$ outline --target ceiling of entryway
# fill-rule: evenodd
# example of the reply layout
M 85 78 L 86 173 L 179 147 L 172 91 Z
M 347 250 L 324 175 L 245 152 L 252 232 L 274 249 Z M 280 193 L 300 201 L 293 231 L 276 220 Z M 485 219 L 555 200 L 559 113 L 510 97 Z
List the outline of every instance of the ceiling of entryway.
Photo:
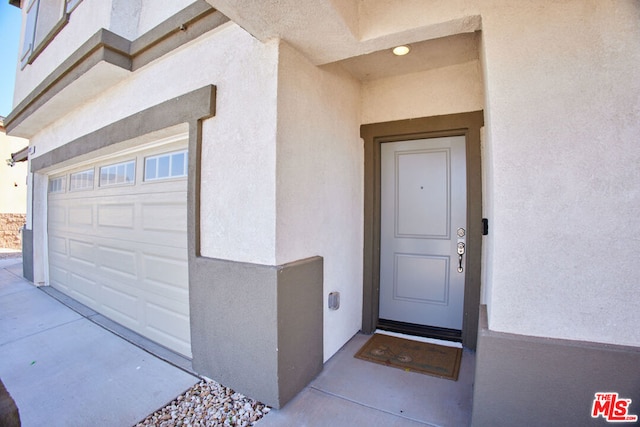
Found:
M 316 65 L 321 65 L 346 60 L 344 65 L 360 78 L 371 79 L 375 75 L 388 75 L 392 73 L 403 73 L 468 61 L 474 54 L 477 59 L 477 39 L 473 34 L 481 29 L 481 20 L 477 0 L 260 0 L 206 0 L 212 5 L 259 40 L 264 41 L 273 38 L 280 38 L 304 54 Z M 386 57 L 388 50 L 401 44 L 411 44 L 414 50 L 400 66 L 400 61 L 394 62 Z
M 440 68 L 477 60 L 479 55 L 478 51 L 479 33 L 467 33 L 410 44 L 410 52 L 405 56 L 395 56 L 390 49 L 386 49 L 368 54 L 345 59 L 338 62 L 356 78 L 362 81 L 366 81 Z

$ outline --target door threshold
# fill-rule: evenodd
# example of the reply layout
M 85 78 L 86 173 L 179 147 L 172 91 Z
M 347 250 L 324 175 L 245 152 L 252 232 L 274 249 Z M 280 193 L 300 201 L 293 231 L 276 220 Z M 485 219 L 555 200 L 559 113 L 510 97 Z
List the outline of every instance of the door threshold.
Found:
M 396 321 L 379 318 L 377 328 L 381 330 L 398 333 L 436 339 L 437 339 L 462 343 L 462 337 L 461 330 L 452 329 L 429 326 Z
M 416 341 L 420 342 L 433 344 L 442 346 L 458 348 L 463 348 L 462 343 L 446 340 L 431 338 L 388 331 L 380 329 L 376 329 L 373 334 L 385 335 L 404 339 L 412 341 Z

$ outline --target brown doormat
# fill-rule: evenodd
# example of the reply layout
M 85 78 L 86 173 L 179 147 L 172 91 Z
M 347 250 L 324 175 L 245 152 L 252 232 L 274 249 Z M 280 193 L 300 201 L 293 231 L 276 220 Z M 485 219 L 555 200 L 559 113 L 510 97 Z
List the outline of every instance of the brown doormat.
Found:
M 380 364 L 394 367 L 409 371 L 421 373 L 457 381 L 460 367 L 462 352 L 462 348 L 443 346 L 380 334 L 374 334 L 353 357 Z

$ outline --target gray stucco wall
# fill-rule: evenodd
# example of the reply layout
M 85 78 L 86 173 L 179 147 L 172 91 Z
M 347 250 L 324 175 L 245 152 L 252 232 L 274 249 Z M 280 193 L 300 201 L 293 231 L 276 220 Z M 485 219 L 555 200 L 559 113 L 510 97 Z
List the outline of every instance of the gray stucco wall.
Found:
M 24 278 L 32 282 L 33 282 L 34 278 L 33 269 L 33 231 L 22 227 L 22 251 L 23 273 Z
M 280 266 L 266 266 L 193 256 L 190 260 L 190 307 L 193 365 L 195 371 L 276 408 L 282 407 L 316 376 L 322 370 L 323 324 L 323 258 L 315 257 Z
M 617 392 L 621 398 L 633 399 L 629 409 L 630 414 L 640 415 L 640 348 L 585 342 L 541 338 L 494 332 L 487 328 L 486 306 L 482 306 L 477 350 L 472 425 L 476 427 L 525 426 L 602 426 L 610 424 L 601 417 L 593 419 L 590 414 L 596 392 Z

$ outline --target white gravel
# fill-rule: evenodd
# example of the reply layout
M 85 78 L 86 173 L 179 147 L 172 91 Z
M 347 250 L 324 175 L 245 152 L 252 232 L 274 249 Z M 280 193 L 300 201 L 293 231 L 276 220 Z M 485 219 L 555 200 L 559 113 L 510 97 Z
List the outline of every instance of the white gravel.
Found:
M 270 408 L 263 404 L 234 391 L 215 382 L 203 380 L 178 397 L 168 405 L 150 415 L 134 427 L 151 426 L 167 427 L 180 426 L 189 426 L 194 427 L 203 426 L 252 426 L 265 414 L 269 412 Z

